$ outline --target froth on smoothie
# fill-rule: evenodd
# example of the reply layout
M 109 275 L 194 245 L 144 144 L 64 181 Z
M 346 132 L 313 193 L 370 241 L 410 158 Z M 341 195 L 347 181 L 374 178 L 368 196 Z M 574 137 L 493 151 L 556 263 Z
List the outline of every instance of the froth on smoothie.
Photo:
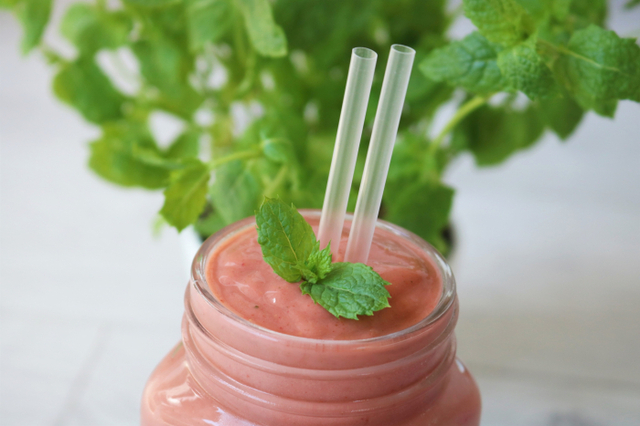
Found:
M 372 246 L 367 264 L 392 284 L 386 287 L 391 296 L 390 303 L 391 307 L 375 312 L 373 316 L 360 316 L 358 321 L 342 318 L 338 319 L 312 300 L 308 295 L 303 295 L 298 284 L 288 282 L 279 277 L 263 259 L 255 227 L 249 227 L 220 242 L 207 260 L 206 278 L 213 295 L 230 310 L 245 319 L 262 327 L 290 335 L 319 339 L 338 340 L 364 339 L 386 335 L 408 328 L 426 318 L 435 308 L 442 292 L 442 279 L 437 268 L 419 246 L 387 230 L 376 228 Z M 346 247 L 348 232 L 348 223 L 342 234 L 339 254 L 333 261 L 340 261 Z M 317 233 L 318 219 L 306 218 Z

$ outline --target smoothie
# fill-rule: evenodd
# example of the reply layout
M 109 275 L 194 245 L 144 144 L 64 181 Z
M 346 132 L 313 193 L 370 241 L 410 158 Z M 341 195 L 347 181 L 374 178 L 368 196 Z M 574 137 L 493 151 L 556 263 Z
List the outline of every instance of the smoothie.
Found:
M 368 264 L 386 280 L 393 284 L 386 288 L 391 293 L 390 308 L 383 309 L 372 316 L 361 316 L 358 321 L 336 318 L 309 297 L 302 295 L 298 285 L 290 283 L 279 277 L 263 259 L 255 228 L 248 228 L 233 239 L 224 241 L 210 258 L 207 267 L 207 281 L 215 297 L 229 309 L 243 318 L 262 327 L 294 336 L 331 340 L 362 339 L 386 335 L 405 329 L 417 323 L 433 311 L 440 297 L 442 289 L 442 280 L 435 265 L 417 245 L 387 230 L 379 229 L 374 238 Z M 349 223 L 342 233 L 339 253 L 335 261 L 341 261 L 348 239 Z M 308 222 L 317 234 L 318 218 L 309 218 Z
M 299 291 L 299 285 L 289 283 L 278 277 L 264 261 L 256 237 L 255 222 L 248 218 L 225 229 L 205 242 L 194 262 L 191 281 L 187 288 L 182 332 L 183 341 L 166 356 L 149 379 L 142 401 L 142 425 L 298 426 L 335 426 L 382 425 L 413 426 L 441 425 L 478 426 L 480 413 L 479 392 L 472 377 L 455 355 L 454 329 L 458 308 L 453 277 L 445 261 L 425 242 L 398 227 L 381 222 L 376 230 L 368 264 L 390 283 L 391 306 L 359 321 L 336 318 Z M 316 229 L 319 216 L 316 212 L 304 212 L 306 219 Z M 339 254 L 343 253 L 349 224 L 347 222 Z

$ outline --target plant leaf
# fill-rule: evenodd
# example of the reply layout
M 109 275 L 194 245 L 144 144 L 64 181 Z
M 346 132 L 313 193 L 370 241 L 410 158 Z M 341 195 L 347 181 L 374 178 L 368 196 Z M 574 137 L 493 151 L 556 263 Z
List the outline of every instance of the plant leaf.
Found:
M 287 40 L 283 29 L 275 23 L 271 6 L 268 0 L 237 0 L 245 19 L 245 25 L 251 42 L 256 51 L 262 56 L 275 57 L 281 57 L 287 55 Z
M 636 44 L 634 39 L 626 38 L 620 38 L 615 32 L 605 30 L 593 24 L 586 28 L 575 32 L 572 36 L 566 48 L 562 47 L 557 47 L 561 55 L 555 63 L 554 70 L 566 88 L 570 91 L 582 108 L 595 110 L 599 114 L 607 116 L 613 116 L 617 100 L 629 99 L 640 103 L 640 47 Z
M 281 139 L 267 139 L 262 142 L 262 147 L 265 157 L 275 163 L 290 164 L 294 164 L 296 161 L 295 153 L 291 144 L 287 140 Z
M 187 4 L 187 26 L 189 38 L 189 46 L 192 51 L 197 51 L 203 48 L 206 43 L 213 43 L 217 41 L 230 29 L 233 22 L 231 5 L 228 0 L 189 0 Z
M 114 49 L 127 43 L 129 35 L 133 27 L 133 23 L 129 16 L 122 12 L 101 11 L 94 6 L 88 4 L 78 3 L 70 6 L 67 10 L 60 25 L 60 30 L 63 36 L 76 46 L 82 53 L 93 53 L 102 48 Z
M 487 93 L 496 92 L 507 88 L 507 84 L 501 73 L 496 61 L 497 56 L 496 47 L 478 32 L 473 32 L 462 40 L 451 43 L 430 53 L 420 65 L 421 71 L 429 78 L 435 81 L 445 81 L 454 86 L 460 86 L 469 91 L 479 93 Z
M 411 230 L 429 242 L 441 251 L 445 251 L 447 248 L 442 240 L 440 235 L 443 228 L 448 225 L 449 217 L 453 199 L 454 190 L 438 181 L 419 182 L 414 181 L 403 181 L 404 184 L 394 186 L 396 194 L 391 198 L 388 194 L 387 199 L 391 201 L 387 203 L 388 211 L 384 219 Z
M 164 191 L 165 200 L 164 204 L 160 212 L 167 222 L 175 227 L 180 231 L 197 220 L 205 205 L 206 201 L 207 186 L 210 175 L 209 167 L 198 160 L 192 160 L 191 164 L 187 167 L 172 174 L 170 186 Z
M 317 246 L 315 235 L 311 227 L 294 207 L 289 205 L 278 199 L 266 198 L 256 215 L 256 223 L 258 231 L 258 241 L 261 246 L 264 259 L 273 269 L 275 273 L 289 282 L 298 282 L 302 279 L 301 268 Z
M 499 53 L 497 63 L 500 70 L 508 82 L 510 86 L 525 93 L 530 99 L 534 100 L 540 98 L 548 98 L 558 94 L 558 86 L 552 72 L 547 66 L 540 55 L 536 51 L 536 37 L 532 36 L 529 40 L 507 49 Z
M 169 159 L 174 159 L 193 158 L 197 157 L 199 150 L 199 146 L 201 133 L 196 129 L 188 129 L 177 137 L 168 148 L 164 156 Z
M 558 98 L 541 100 L 540 103 L 540 112 L 543 119 L 550 129 L 554 131 L 561 139 L 565 139 L 572 134 L 580 122 L 585 112 L 568 94 Z
M 90 154 L 89 165 L 98 175 L 111 182 L 124 186 L 138 186 L 149 189 L 157 189 L 169 185 L 170 170 L 162 164 L 152 164 L 148 161 L 137 157 L 136 152 L 140 151 L 147 152 L 152 151 L 159 152 L 150 134 L 143 126 L 120 122 L 103 126 L 103 136 L 90 144 Z
M 304 262 L 304 266 L 301 270 L 303 279 L 308 282 L 315 283 L 320 279 L 324 279 L 329 272 L 333 269 L 332 262 L 332 256 L 329 243 L 323 250 L 319 250 L 319 242 L 316 242 L 316 246 L 310 255 L 308 259 Z
M 366 315 L 371 316 L 376 311 L 390 306 L 388 300 L 390 296 L 385 286 L 390 284 L 385 281 L 370 267 L 361 263 L 334 263 L 332 269 L 324 279 L 320 279 L 317 283 L 305 282 L 300 285 L 303 294 L 309 294 L 314 301 L 322 306 L 335 316 L 358 320 L 358 315 Z
M 532 18 L 527 12 L 525 8 L 515 0 L 463 0 L 465 14 L 476 26 L 483 35 L 491 42 L 500 44 L 504 46 L 513 46 L 527 39 L 535 31 L 535 26 Z
M 182 77 L 186 70 L 183 66 L 183 59 L 179 48 L 170 41 L 162 37 L 148 38 L 139 40 L 132 45 L 132 49 L 140 63 L 140 72 L 149 83 L 155 86 L 163 92 L 170 98 L 175 99 L 179 97 L 182 90 Z
M 457 127 L 456 132 L 465 132 L 465 148 L 473 153 L 477 166 L 485 166 L 499 164 L 517 151 L 530 146 L 541 136 L 545 126 L 535 105 L 531 105 L 523 111 L 512 110 L 508 107 L 496 108 L 489 106 L 480 107 L 472 113 Z
M 146 8 L 161 8 L 175 4 L 179 3 L 183 0 L 121 0 L 125 3 L 135 6 L 140 6 Z
M 92 57 L 81 56 L 76 61 L 63 65 L 53 80 L 53 91 L 59 99 L 69 104 L 79 111 L 86 120 L 98 124 L 110 121 L 114 121 L 122 117 L 122 105 L 126 98 L 115 89 L 110 81 L 95 63 Z
M 261 193 L 261 189 L 258 181 L 250 170 L 244 166 L 247 164 L 237 160 L 222 165 L 215 170 L 215 180 L 209 191 L 211 200 L 215 209 L 224 220 L 226 224 L 230 224 L 234 222 L 253 215 L 258 206 Z
M 14 11 L 24 29 L 24 33 L 21 45 L 22 54 L 26 54 L 39 44 L 50 17 L 52 0 L 20 0 L 13 4 Z
M 205 239 L 209 236 L 214 234 L 227 225 L 222 217 L 215 211 L 212 211 L 208 213 L 203 213 L 194 224 L 195 230 Z M 205 205 L 205 211 L 208 209 Z

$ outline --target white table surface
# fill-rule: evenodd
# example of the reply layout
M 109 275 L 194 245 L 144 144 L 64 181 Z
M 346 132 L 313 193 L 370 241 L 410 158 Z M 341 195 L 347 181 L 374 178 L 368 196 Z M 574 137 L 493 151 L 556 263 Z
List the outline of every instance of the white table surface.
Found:
M 589 114 L 570 141 L 562 143 L 548 133 L 540 144 L 498 168 L 477 170 L 469 157 L 454 165 L 447 179 L 457 190 L 454 215 L 460 242 L 454 265 L 462 311 L 458 327 L 459 354 L 477 378 L 483 394 L 483 426 L 636 426 L 640 424 L 640 105 L 621 101 L 614 121 Z M 98 132 L 50 95 L 51 71 L 36 54 L 22 59 L 18 53 L 20 28 L 10 15 L 0 16 L 0 251 L 1 257 L 0 424 L 4 426 L 58 425 L 62 426 L 137 425 L 141 391 L 153 367 L 180 337 L 179 328 L 186 277 L 178 236 L 167 228 L 159 238 L 152 237 L 151 222 L 163 201 L 160 193 L 121 189 L 101 181 L 87 170 L 87 142 Z M 612 26 L 625 35 L 640 28 L 638 11 L 625 16 L 613 14 Z

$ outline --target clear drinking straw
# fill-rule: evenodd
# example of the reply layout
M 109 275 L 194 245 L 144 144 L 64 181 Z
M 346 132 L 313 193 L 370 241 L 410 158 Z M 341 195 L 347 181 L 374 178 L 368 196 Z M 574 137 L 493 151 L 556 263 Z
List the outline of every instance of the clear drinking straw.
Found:
M 326 190 L 318 232 L 321 248 L 332 242 L 331 251 L 335 256 L 338 252 L 347 204 L 354 172 L 360 140 L 362 135 L 363 127 L 377 59 L 377 53 L 367 48 L 359 47 L 353 49 L 350 64 L 331 166 Z
M 406 94 L 414 58 L 416 52 L 407 46 L 399 45 L 392 45 L 382 86 L 380 99 L 373 126 L 372 134 L 357 202 L 344 260 L 347 262 L 366 263 L 368 258 L 384 188 Z

